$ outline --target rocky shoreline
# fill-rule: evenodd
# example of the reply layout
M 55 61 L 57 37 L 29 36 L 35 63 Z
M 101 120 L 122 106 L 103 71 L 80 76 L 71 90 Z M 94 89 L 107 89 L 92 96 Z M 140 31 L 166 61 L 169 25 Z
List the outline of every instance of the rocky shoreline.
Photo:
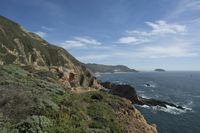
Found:
M 80 62 L 64 49 L 53 45 L 44 40 L 36 34 L 26 31 L 18 24 L 0 15 L 0 98 L 0 132 L 11 133 L 67 133 L 116 133 L 157 133 L 156 125 L 148 123 L 140 112 L 133 106 L 131 101 L 103 91 L 100 91 L 102 87 L 97 81 L 88 68 L 84 64 Z
M 150 99 L 144 98 L 140 96 L 138 96 L 136 91 L 135 88 L 129 85 L 125 84 L 117 84 L 109 82 L 103 82 L 99 83 L 105 88 L 108 89 L 108 90 L 111 94 L 126 98 L 127 99 L 128 99 L 134 104 L 141 105 L 154 106 L 158 106 L 162 107 L 167 108 L 167 106 L 175 107 L 175 108 L 188 111 L 187 109 L 179 105 L 174 104 L 169 102 L 164 101 L 155 99 Z

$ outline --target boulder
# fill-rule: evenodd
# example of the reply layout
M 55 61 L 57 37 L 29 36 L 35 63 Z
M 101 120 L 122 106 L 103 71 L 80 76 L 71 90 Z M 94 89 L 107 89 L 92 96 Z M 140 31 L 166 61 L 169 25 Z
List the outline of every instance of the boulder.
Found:
M 114 95 L 115 95 L 129 99 L 129 100 L 133 101 L 137 100 L 137 95 L 135 89 L 134 87 L 133 89 L 133 87 L 129 85 L 125 85 L 124 83 L 124 85 L 116 84 L 108 82 L 103 82 L 105 83 L 101 83 L 102 86 L 110 90 L 108 91 L 113 94 Z

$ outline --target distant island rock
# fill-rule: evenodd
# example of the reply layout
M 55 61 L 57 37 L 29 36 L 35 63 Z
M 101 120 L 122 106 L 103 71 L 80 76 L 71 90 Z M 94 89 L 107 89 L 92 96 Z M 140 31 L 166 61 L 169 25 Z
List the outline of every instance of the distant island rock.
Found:
M 154 71 L 159 72 L 163 72 L 167 70 L 162 69 L 155 69 Z
M 137 70 L 129 68 L 129 67 L 122 65 L 114 65 L 116 66 L 112 65 L 104 65 L 100 64 L 88 63 L 89 64 L 85 64 L 87 68 L 88 68 L 94 73 L 110 73 L 125 72 L 138 72 Z

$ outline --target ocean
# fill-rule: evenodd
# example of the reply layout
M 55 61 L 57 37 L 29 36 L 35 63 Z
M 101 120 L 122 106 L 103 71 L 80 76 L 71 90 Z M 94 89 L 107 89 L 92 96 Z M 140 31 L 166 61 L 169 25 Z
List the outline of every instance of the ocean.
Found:
M 185 111 L 170 107 L 168 109 L 160 107 L 156 107 L 142 106 L 135 105 L 138 110 L 143 114 L 148 123 L 156 123 L 157 127 L 159 133 L 200 133 L 200 72 L 189 71 L 187 72 L 178 72 L 172 71 L 170 72 L 149 72 L 127 73 L 100 74 L 97 78 L 103 81 L 108 81 L 121 84 L 128 84 L 134 87 L 139 95 L 148 98 L 152 98 L 166 101 L 180 105 L 185 107 L 189 111 Z

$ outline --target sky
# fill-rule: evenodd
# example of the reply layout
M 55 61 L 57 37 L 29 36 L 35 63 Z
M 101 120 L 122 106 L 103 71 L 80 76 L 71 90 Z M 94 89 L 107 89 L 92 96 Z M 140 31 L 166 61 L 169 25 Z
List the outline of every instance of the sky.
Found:
M 1 0 L 0 9 L 0 15 L 7 17 L 17 22 L 29 31 L 33 32 L 39 35 L 49 42 L 53 44 L 64 48 L 83 63 L 94 63 L 110 65 L 116 65 L 121 64 L 139 70 L 152 70 L 156 68 L 162 68 L 168 70 L 200 70 L 200 0 Z

